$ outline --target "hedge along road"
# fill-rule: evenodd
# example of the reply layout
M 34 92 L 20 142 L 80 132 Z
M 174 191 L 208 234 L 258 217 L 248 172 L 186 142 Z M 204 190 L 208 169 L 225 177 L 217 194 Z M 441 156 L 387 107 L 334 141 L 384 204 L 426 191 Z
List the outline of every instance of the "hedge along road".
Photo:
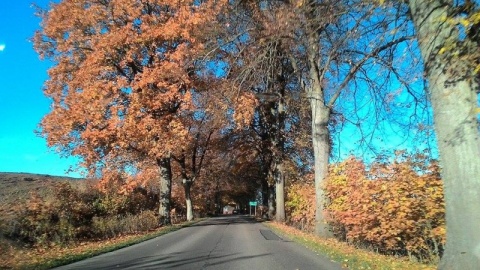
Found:
M 136 245 L 71 264 L 55 269 L 206 269 L 246 269 L 250 270 L 259 269 L 320 269 L 327 270 L 342 269 L 340 265 L 332 262 L 327 258 L 320 256 L 300 245 L 278 236 L 265 226 L 246 216 L 225 216 L 206 220 L 182 229 Z

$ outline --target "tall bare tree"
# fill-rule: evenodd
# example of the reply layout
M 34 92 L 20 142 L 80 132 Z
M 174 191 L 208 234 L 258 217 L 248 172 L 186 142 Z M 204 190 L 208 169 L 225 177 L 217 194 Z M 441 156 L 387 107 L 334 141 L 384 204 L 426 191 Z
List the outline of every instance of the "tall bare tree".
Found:
M 397 49 L 398 44 L 409 41 L 411 37 L 407 35 L 405 19 L 401 21 L 395 16 L 373 14 L 374 6 L 362 1 L 273 1 L 259 4 L 256 10 L 252 11 L 252 17 L 261 24 L 249 38 L 255 38 L 251 45 L 256 49 L 276 44 L 288 59 L 288 63 L 297 77 L 294 85 L 303 91 L 310 104 L 312 124 L 312 140 L 314 152 L 316 203 L 316 234 L 327 237 L 331 236 L 324 211 L 323 181 L 326 176 L 331 150 L 330 129 L 334 115 L 338 113 L 338 100 L 355 102 L 352 96 L 356 87 L 355 82 L 363 80 L 370 82 L 369 87 L 373 87 L 372 91 L 363 93 L 372 94 L 372 99 L 382 98 L 381 84 L 375 84 L 375 78 L 382 73 L 366 72 L 366 70 L 388 70 L 392 64 L 391 57 Z M 392 29 L 393 23 L 398 31 L 398 35 L 388 36 L 381 30 Z M 263 54 L 256 57 L 265 57 Z

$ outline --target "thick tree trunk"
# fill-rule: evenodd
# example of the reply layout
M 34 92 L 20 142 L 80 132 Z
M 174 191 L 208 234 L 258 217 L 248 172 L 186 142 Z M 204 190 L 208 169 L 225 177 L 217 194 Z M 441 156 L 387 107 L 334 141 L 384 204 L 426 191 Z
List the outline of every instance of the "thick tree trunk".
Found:
M 285 182 L 283 169 L 283 165 L 281 164 L 277 164 L 276 167 L 274 177 L 275 184 L 276 204 L 276 211 L 275 218 L 276 216 L 276 221 L 280 222 L 284 222 L 285 220 L 285 207 L 284 188 Z
M 261 189 L 262 187 L 262 209 L 264 209 L 262 212 L 262 218 L 268 218 L 269 192 L 268 182 L 267 179 L 263 179 Z
M 170 214 L 171 208 L 171 190 L 172 174 L 171 170 L 170 157 L 167 158 L 157 159 L 157 163 L 159 167 L 160 172 L 159 185 L 160 190 L 159 199 L 159 223 L 162 225 L 171 225 L 171 218 Z
M 222 213 L 221 204 L 221 194 L 219 186 L 219 180 L 217 177 L 216 182 L 217 180 L 215 191 L 215 215 L 221 214 Z
M 277 111 L 278 117 L 276 126 L 276 130 L 274 138 L 275 153 L 274 158 L 275 165 L 274 170 L 275 191 L 276 197 L 276 221 L 281 222 L 285 222 L 285 197 L 284 193 L 285 179 L 284 169 L 285 149 L 285 122 L 286 114 L 284 102 L 285 92 L 285 85 L 280 92 L 280 98 L 278 101 Z
M 313 90 L 310 94 L 310 101 L 312 117 L 312 140 L 314 152 L 315 184 L 316 203 L 315 220 L 315 234 L 322 237 L 327 238 L 333 237 L 333 236 L 324 214 L 325 203 L 325 197 L 323 188 L 324 182 L 328 174 L 328 165 L 330 153 L 330 140 L 328 126 L 330 115 L 330 109 L 325 106 L 322 95 L 320 90 Z
M 268 206 L 268 200 L 269 196 L 268 194 L 269 192 L 268 183 L 267 179 L 263 179 L 262 182 L 261 189 L 262 187 L 262 205 L 267 206 Z
M 446 218 L 447 240 L 445 251 L 439 266 L 440 269 L 478 269 L 480 262 L 480 212 L 477 208 L 480 204 L 480 140 L 477 116 L 477 91 L 478 85 L 474 84 L 472 62 L 455 55 L 456 51 L 467 51 L 468 41 L 457 43 L 460 39 L 456 26 L 441 19 L 446 18 L 449 7 L 443 1 L 435 0 L 410 0 L 411 13 L 413 18 L 429 84 L 429 91 L 434 113 L 435 127 L 440 155 L 441 174 L 444 182 L 444 187 L 446 207 Z M 476 46 L 471 47 L 477 50 Z
M 193 220 L 194 216 L 193 215 L 193 206 L 191 196 L 191 189 L 192 183 L 190 180 L 184 179 L 183 184 L 184 189 L 185 193 L 186 206 L 187 210 L 187 221 L 189 221 Z
M 275 189 L 274 185 L 269 185 L 268 202 L 268 217 L 269 219 L 273 219 L 275 215 Z

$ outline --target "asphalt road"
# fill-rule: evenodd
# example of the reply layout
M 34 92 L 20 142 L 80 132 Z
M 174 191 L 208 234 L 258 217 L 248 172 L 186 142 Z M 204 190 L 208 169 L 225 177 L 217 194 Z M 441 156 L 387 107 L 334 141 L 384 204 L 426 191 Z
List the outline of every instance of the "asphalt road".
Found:
M 260 269 L 321 269 L 326 270 L 341 269 L 340 265 L 336 264 L 296 243 L 283 239 L 261 224 L 246 216 L 223 216 L 225 217 L 212 218 L 194 225 L 150 240 L 142 243 L 55 269 L 191 269 L 245 269 L 249 270 Z

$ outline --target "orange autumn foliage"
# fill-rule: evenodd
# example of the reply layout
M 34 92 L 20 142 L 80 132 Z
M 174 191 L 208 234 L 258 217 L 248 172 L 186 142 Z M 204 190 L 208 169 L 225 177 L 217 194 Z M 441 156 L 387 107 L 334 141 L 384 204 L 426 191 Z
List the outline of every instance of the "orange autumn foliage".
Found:
M 237 125 L 239 129 L 249 125 L 252 121 L 255 110 L 255 108 L 260 104 L 256 98 L 253 93 L 247 92 L 243 92 L 238 98 L 235 105 L 235 110 L 233 116 L 234 120 Z
M 81 156 L 84 165 L 93 176 L 101 175 L 103 169 L 124 171 L 130 164 L 137 164 L 143 160 L 154 161 L 180 149 L 190 139 L 188 114 L 195 110 L 195 94 L 210 90 L 207 78 L 199 78 L 195 70 L 198 59 L 202 58 L 208 33 L 214 29 L 215 20 L 226 1 L 209 1 L 200 3 L 196 1 L 167 1 L 153 0 L 139 1 L 121 0 L 103 1 L 81 0 L 64 0 L 52 5 L 49 11 L 41 13 L 43 27 L 34 36 L 34 46 L 40 56 L 53 61 L 54 65 L 48 72 L 49 78 L 44 87 L 45 95 L 53 100 L 51 112 L 44 117 L 40 125 L 41 133 L 47 140 L 49 146 L 54 147 L 63 154 Z M 210 99 L 215 99 L 216 95 L 210 95 Z M 218 104 L 220 100 L 212 100 Z
M 356 245 L 375 249 L 383 253 L 393 253 L 414 256 L 420 259 L 436 259 L 441 254 L 445 240 L 445 207 L 443 197 L 443 188 L 437 163 L 428 159 L 422 155 L 417 155 L 413 157 L 403 156 L 399 153 L 393 162 L 383 162 L 373 163 L 368 170 L 362 161 L 354 158 L 350 158 L 340 163 L 330 166 L 329 174 L 325 190 L 329 202 L 326 208 L 329 219 L 336 236 Z M 290 199 L 287 204 L 295 204 L 291 199 L 299 198 L 295 211 L 291 211 L 293 220 L 304 217 L 313 222 L 313 205 L 306 196 L 313 196 L 314 190 L 312 183 L 311 184 L 293 185 L 289 192 L 303 191 Z

